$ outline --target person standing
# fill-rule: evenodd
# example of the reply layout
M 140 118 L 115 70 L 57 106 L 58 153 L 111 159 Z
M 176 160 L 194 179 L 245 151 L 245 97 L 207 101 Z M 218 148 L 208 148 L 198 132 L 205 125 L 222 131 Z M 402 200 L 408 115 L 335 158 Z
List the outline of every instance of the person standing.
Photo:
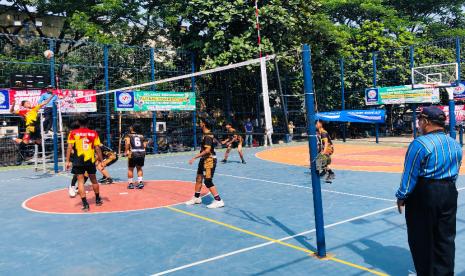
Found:
M 288 142 L 292 142 L 293 139 L 293 135 L 295 127 L 292 121 L 290 121 L 288 125 L 289 138 Z
M 43 117 L 44 115 L 43 127 L 43 132 L 47 134 L 52 134 L 47 132 L 51 131 L 51 130 L 53 123 L 53 105 L 54 105 L 56 101 L 56 97 L 54 97 L 53 92 L 53 86 L 49 85 L 48 87 L 47 85 L 47 89 L 46 93 L 42 94 L 39 99 L 38 102 L 40 104 L 45 103 L 48 99 L 53 97 L 51 101 L 47 102 L 44 106 Z
M 330 183 L 335 179 L 335 174 L 330 167 L 331 161 L 331 156 L 334 152 L 334 148 L 333 145 L 332 140 L 328 132 L 324 129 L 321 121 L 316 121 L 316 131 L 318 143 L 318 158 L 320 158 L 319 162 L 322 162 L 322 170 L 320 173 L 321 176 L 326 175 L 325 180 L 326 183 Z
M 227 160 L 230 152 L 232 148 L 237 148 L 238 153 L 240 157 L 241 161 L 242 164 L 246 164 L 243 153 L 242 148 L 243 139 L 241 135 L 232 127 L 231 123 L 226 123 L 226 130 L 228 134 L 228 138 L 220 143 L 226 145 L 227 149 L 225 153 L 224 158 L 221 163 L 227 163 Z
M 97 160 L 104 166 L 102 153 L 100 149 L 100 140 L 97 132 L 87 128 L 88 117 L 82 116 L 77 120 L 80 128 L 70 131 L 68 138 L 68 146 L 66 156 L 66 170 L 68 170 L 72 167 L 71 173 L 77 175 L 78 185 L 78 192 L 82 201 L 82 210 L 85 212 L 89 211 L 89 204 L 86 197 L 86 193 L 84 184 L 85 180 L 86 173 L 91 181 L 95 196 L 95 202 L 97 206 L 101 206 L 103 203 L 99 193 L 99 185 L 96 176 L 96 154 L 97 156 Z M 73 154 L 73 161 L 71 164 L 71 154 Z
M 253 138 L 253 132 L 254 128 L 252 123 L 250 119 L 251 118 L 247 118 L 247 120 L 245 124 L 244 123 L 244 128 L 246 133 L 246 137 L 245 142 L 246 146 L 250 147 L 252 146 Z
M 133 189 L 135 188 L 140 189 L 144 189 L 143 176 L 143 168 L 145 161 L 146 150 L 147 142 L 144 137 L 141 133 L 142 131 L 140 125 L 136 124 L 131 126 L 129 135 L 125 139 L 125 150 L 128 157 L 128 189 Z M 134 186 L 133 176 L 134 168 L 136 168 L 138 177 L 136 186 Z
M 446 135 L 444 131 L 446 116 L 442 110 L 434 106 L 424 107 L 418 117 L 419 130 L 422 135 L 414 140 L 409 146 L 405 157 L 404 168 L 400 186 L 396 193 L 398 210 L 401 214 L 404 205 L 409 247 L 411 251 L 417 275 L 454 275 L 456 223 L 457 201 L 458 193 L 456 187 L 456 183 L 462 160 L 462 150 L 460 145 L 453 139 Z
M 199 124 L 202 129 L 203 135 L 201 145 L 201 149 L 200 153 L 196 155 L 191 159 L 189 161 L 190 166 L 194 163 L 195 159 L 200 158 L 198 165 L 194 195 L 189 201 L 185 202 L 186 205 L 193 205 L 203 203 L 200 197 L 202 185 L 202 181 L 209 190 L 211 194 L 214 198 L 214 200 L 211 204 L 207 205 L 207 208 L 219 208 L 224 207 L 224 203 L 219 194 L 216 187 L 213 183 L 213 178 L 215 171 L 217 162 L 216 155 L 214 149 L 214 136 L 211 130 L 211 126 L 205 119 L 201 119 Z

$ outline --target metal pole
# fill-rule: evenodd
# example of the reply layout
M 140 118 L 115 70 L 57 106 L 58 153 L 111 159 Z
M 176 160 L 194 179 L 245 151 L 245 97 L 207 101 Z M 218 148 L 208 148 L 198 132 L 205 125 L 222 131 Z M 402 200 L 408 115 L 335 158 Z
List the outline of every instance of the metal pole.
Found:
M 194 149 L 198 148 L 197 147 L 197 126 L 196 113 L 196 109 L 194 109 L 193 114 L 193 139 Z M 193 52 L 191 55 L 191 70 L 193 74 L 195 71 L 195 56 Z M 192 77 L 191 80 L 192 92 L 194 92 L 195 94 L 196 90 L 195 85 L 196 85 L 195 81 L 195 77 Z
M 310 152 L 310 165 L 312 181 L 314 209 L 316 229 L 317 247 L 317 253 L 319 257 L 325 257 L 326 253 L 323 211 L 320 178 L 317 172 L 316 168 L 317 146 L 317 142 L 315 122 L 314 95 L 311 61 L 310 45 L 304 44 L 303 49 L 303 62 L 304 82 L 305 94 L 306 110 L 309 148 Z
M 107 145 L 110 149 L 111 147 L 111 123 L 110 98 L 110 94 L 106 92 L 105 96 L 106 118 L 106 135 Z M 105 90 L 108 91 L 109 89 L 109 50 L 107 45 L 105 45 L 104 48 L 104 72 L 105 86 Z
M 57 112 L 56 103 L 57 102 L 53 103 L 52 117 L 53 135 L 53 144 L 54 166 L 54 173 L 58 173 L 59 169 L 58 168 L 58 147 L 57 126 Z M 53 54 L 50 59 L 50 83 L 52 87 L 55 87 L 55 55 Z M 52 39 L 50 40 L 49 41 L 49 50 L 53 53 L 54 53 L 55 43 L 56 42 Z M 44 135 L 44 133 L 41 134 Z
M 373 72 L 373 87 L 377 88 L 377 56 L 376 52 L 373 52 L 372 54 Z M 378 145 L 379 141 L 379 124 L 375 123 L 375 132 L 376 142 Z
M 58 131 L 57 124 L 57 105 L 55 101 L 53 104 L 52 116 L 53 120 L 53 142 L 54 162 L 54 172 L 57 173 L 59 172 L 58 159 L 58 140 L 57 129 Z
M 454 97 L 453 92 L 449 92 L 449 122 L 450 134 L 451 138 L 456 139 L 456 132 L 455 128 L 456 126 L 455 105 Z M 461 60 L 461 56 L 460 58 L 461 52 L 460 39 L 458 36 L 456 39 L 456 61 L 458 65 L 457 86 L 459 82 L 460 83 L 461 79 L 461 75 L 460 71 L 461 65 L 460 67 Z
M 344 110 L 345 110 L 345 82 L 344 77 L 345 73 L 344 64 L 344 60 L 342 57 L 340 60 L 340 73 L 341 91 L 341 109 Z M 342 124 L 342 130 L 343 142 L 346 142 L 346 124 L 344 121 Z
M 414 87 L 413 78 L 413 69 L 415 64 L 414 63 L 414 46 L 410 46 L 410 55 L 409 53 L 410 59 L 410 69 L 412 70 L 411 77 L 411 82 L 412 88 Z M 413 125 L 413 134 L 414 140 L 417 136 L 416 119 L 416 108 L 417 108 L 416 104 L 412 104 L 411 107 L 412 107 Z
M 463 127 L 461 124 L 459 127 L 459 140 L 462 147 L 463 145 L 463 133 L 464 135 Z
M 158 152 L 157 131 L 156 133 L 157 117 L 157 111 L 153 111 L 152 114 L 152 126 L 153 132 L 152 130 L 153 148 L 153 152 L 154 154 Z M 154 48 L 150 48 L 150 55 L 151 75 L 151 80 L 155 82 L 155 63 L 154 58 L 155 54 L 154 52 Z M 153 85 L 152 88 L 153 91 L 156 91 L 156 85 Z

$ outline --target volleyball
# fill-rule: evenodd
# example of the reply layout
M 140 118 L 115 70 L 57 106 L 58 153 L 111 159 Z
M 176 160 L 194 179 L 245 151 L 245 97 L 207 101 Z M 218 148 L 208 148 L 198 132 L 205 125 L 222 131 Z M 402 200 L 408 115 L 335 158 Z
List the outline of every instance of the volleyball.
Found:
M 47 51 L 44 51 L 44 57 L 48 59 L 52 58 L 54 55 L 53 51 L 49 50 L 45 50 Z

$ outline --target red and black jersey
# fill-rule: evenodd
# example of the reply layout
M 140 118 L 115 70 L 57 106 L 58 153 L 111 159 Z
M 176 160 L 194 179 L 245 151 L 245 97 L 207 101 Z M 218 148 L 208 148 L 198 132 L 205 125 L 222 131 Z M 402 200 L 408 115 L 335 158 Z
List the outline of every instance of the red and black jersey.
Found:
M 81 128 L 71 131 L 68 137 L 68 143 L 73 145 L 73 166 L 81 166 L 89 164 L 94 164 L 96 160 L 95 155 L 95 147 L 101 145 L 101 143 L 97 132 L 86 128 Z

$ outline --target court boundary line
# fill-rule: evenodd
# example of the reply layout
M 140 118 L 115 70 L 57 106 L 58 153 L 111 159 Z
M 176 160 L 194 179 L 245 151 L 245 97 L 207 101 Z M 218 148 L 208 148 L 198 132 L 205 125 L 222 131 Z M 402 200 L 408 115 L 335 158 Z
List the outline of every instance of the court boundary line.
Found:
M 28 201 L 40 196 L 59 191 L 68 189 L 66 188 L 61 188 L 50 191 L 38 194 L 34 196 L 28 198 L 22 202 L 21 207 L 26 210 L 35 213 L 43 214 L 62 215 L 96 215 L 105 214 L 120 213 L 124 213 L 144 211 L 159 209 L 184 204 L 184 202 L 177 203 L 163 206 L 153 207 L 134 210 L 114 211 L 95 212 L 93 213 L 85 212 L 77 213 L 59 212 L 41 211 L 33 209 L 25 205 Z M 182 182 L 194 184 L 196 183 L 191 181 L 175 180 L 168 180 L 148 180 L 156 182 L 171 181 Z M 124 184 L 124 182 L 118 182 L 114 184 L 116 185 Z M 209 192 L 202 196 L 202 198 L 211 194 Z
M 166 209 L 192 217 L 196 218 L 219 225 L 235 231 L 247 234 L 261 239 L 268 240 L 272 244 L 279 244 L 311 255 L 315 255 L 315 252 L 306 248 L 288 243 L 281 240 L 276 239 L 263 235 L 229 224 L 213 219 L 173 207 L 165 207 Z M 360 265 L 340 259 L 333 256 L 327 255 L 325 258 L 317 259 L 322 260 L 327 260 L 342 264 L 364 271 L 368 272 L 375 275 L 383 276 L 387 276 L 388 274 L 371 269 Z M 381 210 L 386 212 L 386 209 L 392 209 L 398 206 L 392 206 Z M 153 274 L 156 275 L 164 275 L 162 274 Z
M 264 247 L 270 245 L 277 244 L 273 241 L 267 242 L 244 248 L 233 251 L 212 257 L 198 261 L 188 264 L 173 268 L 153 274 L 152 276 L 164 275 L 181 270 L 200 265 L 206 263 L 214 261 L 245 252 Z M 331 228 L 339 225 L 358 220 L 367 217 L 385 212 L 392 209 L 396 208 L 396 206 L 393 206 L 385 208 L 379 210 L 364 214 L 344 220 L 330 224 L 324 226 L 325 229 Z M 291 236 L 287 236 L 276 240 L 284 241 L 315 232 L 316 230 L 315 228 Z
M 279 185 L 286 186 L 301 188 L 312 190 L 312 187 L 293 184 L 287 183 L 268 180 L 252 178 L 248 177 L 238 176 L 220 173 L 215 173 L 215 175 L 216 175 L 235 178 L 255 181 L 275 184 Z M 377 197 L 365 195 L 356 194 L 331 190 L 325 189 L 321 189 L 321 191 L 331 193 L 344 195 L 358 197 L 371 199 L 390 202 L 396 202 L 396 200 Z M 193 169 L 172 166 L 160 165 L 154 165 L 152 166 L 159 167 L 175 169 L 190 171 L 197 171 Z

